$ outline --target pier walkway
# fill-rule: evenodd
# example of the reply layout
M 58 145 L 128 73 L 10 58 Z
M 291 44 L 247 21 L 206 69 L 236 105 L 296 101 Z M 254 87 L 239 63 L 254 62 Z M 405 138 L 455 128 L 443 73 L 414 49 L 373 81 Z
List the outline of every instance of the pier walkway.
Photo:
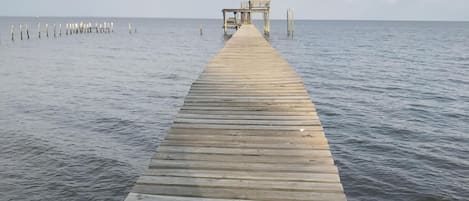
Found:
M 126 201 L 243 201 L 303 201 L 310 200 L 339 201 L 346 200 L 340 180 L 337 168 L 334 163 L 327 140 L 313 104 L 305 88 L 302 80 L 281 56 L 263 37 L 253 25 L 243 25 L 226 44 L 224 48 L 214 57 L 200 76 L 192 85 L 189 93 L 167 136 L 158 148 L 147 170 L 138 180 L 128 196 Z

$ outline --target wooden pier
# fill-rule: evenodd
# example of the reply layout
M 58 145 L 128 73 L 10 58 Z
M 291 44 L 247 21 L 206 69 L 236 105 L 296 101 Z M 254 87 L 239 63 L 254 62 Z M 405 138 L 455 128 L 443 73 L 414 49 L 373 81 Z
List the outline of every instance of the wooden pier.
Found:
M 281 56 L 263 37 L 253 25 L 243 25 L 226 44 L 224 48 L 215 56 L 197 80 L 193 83 L 189 93 L 167 136 L 158 148 L 143 176 L 140 177 L 126 199 L 126 201 L 252 201 L 304 201 L 308 200 L 339 201 L 346 200 L 337 169 L 331 154 L 328 143 L 313 103 L 304 87 L 303 81 Z

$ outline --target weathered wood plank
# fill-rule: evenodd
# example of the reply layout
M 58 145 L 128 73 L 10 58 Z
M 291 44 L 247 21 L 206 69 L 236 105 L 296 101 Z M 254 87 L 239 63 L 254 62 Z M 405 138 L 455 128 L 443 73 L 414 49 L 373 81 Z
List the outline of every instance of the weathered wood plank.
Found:
M 229 170 L 246 171 L 269 172 L 293 172 L 300 173 L 298 172 L 311 173 L 320 173 L 337 174 L 338 172 L 337 168 L 333 165 L 323 165 L 309 166 L 294 164 L 278 164 L 274 166 L 270 164 L 266 163 L 250 163 L 228 162 L 218 162 L 214 161 L 210 162 L 204 161 L 177 160 L 167 160 L 155 159 L 151 161 L 149 168 L 152 169 L 188 169 L 211 170 Z
M 225 98 L 223 97 L 203 97 L 188 99 L 190 98 L 186 97 L 185 102 L 222 102 L 249 103 L 289 103 L 293 102 L 298 103 L 304 102 L 307 103 L 311 103 L 311 101 L 309 98 L 301 99 L 253 99 L 238 97 Z
M 128 197 L 124 200 L 127 201 L 253 201 L 251 200 L 230 199 L 216 199 L 191 197 L 175 196 L 151 195 L 153 194 L 132 193 L 129 193 Z
M 231 115 L 229 114 L 236 115 L 242 115 L 263 116 L 290 116 L 307 115 L 311 115 L 311 116 L 316 114 L 316 111 L 309 111 L 311 112 L 305 111 L 297 111 L 293 112 L 289 111 L 234 111 L 208 110 L 210 111 L 202 110 L 189 110 L 181 109 L 179 114 L 199 114 L 220 115 Z
M 210 119 L 194 118 L 188 119 L 190 118 L 177 118 L 173 121 L 176 123 L 183 123 L 206 124 L 214 124 L 237 125 L 274 125 L 278 126 L 282 125 L 291 126 L 316 126 L 321 125 L 319 120 L 294 120 L 290 121 L 286 120 L 267 120 L 269 121 L 263 120 L 241 120 L 219 119 Z
M 214 187 L 201 187 L 181 186 L 159 185 L 146 185 L 138 184 L 133 188 L 134 192 L 151 194 L 170 195 L 175 195 L 195 197 L 213 198 L 232 199 L 243 199 L 265 201 L 337 201 L 345 200 L 345 195 L 341 193 L 309 192 L 276 191 L 274 190 L 263 190 L 243 189 Z
M 189 114 L 179 113 L 176 117 L 176 118 L 185 119 L 192 119 L 196 118 L 205 119 L 212 119 L 233 120 L 288 120 L 292 121 L 297 120 L 301 121 L 304 120 L 319 120 L 319 118 L 315 115 L 293 116 L 284 116 L 286 115 L 278 116 L 265 116 L 243 115 L 235 115 L 231 114 L 231 115 L 203 114 Z
M 175 146 L 159 146 L 157 151 L 161 153 L 185 153 L 208 154 L 215 154 L 236 155 L 267 156 L 271 155 L 272 156 L 307 156 L 321 158 L 327 157 L 331 157 L 331 154 L 329 150 L 289 150 L 267 149 L 251 149 L 243 148 L 245 149 L 233 148 L 225 148 L 203 147 L 193 147 L 185 146 L 187 147 Z
M 240 125 L 218 124 L 197 124 L 181 123 L 177 123 L 177 122 L 173 124 L 173 128 L 206 128 L 227 129 L 236 129 L 241 130 L 245 129 L 254 130 L 284 130 L 282 131 L 306 130 L 319 131 L 324 129 L 320 126 L 311 126 L 307 125 L 295 126 L 285 126 L 279 125 L 281 126 L 273 125 Z
M 228 95 L 224 96 L 220 95 L 214 96 L 206 96 L 194 95 L 190 95 L 186 98 L 191 100 L 194 99 L 229 99 L 248 100 L 310 100 L 309 96 L 300 95 L 296 96 L 274 96 L 270 95 L 264 96 L 232 96 Z
M 325 192 L 329 192 L 331 193 L 344 191 L 340 183 L 309 182 L 274 181 L 252 180 L 224 179 L 197 178 L 189 177 L 176 177 L 154 176 L 142 176 L 137 182 L 138 184 L 161 185 L 181 185 L 199 187 L 217 187 L 245 189 L 245 188 L 254 189 L 277 190 L 300 191 Z
M 155 159 L 180 160 L 191 160 L 208 161 L 231 162 L 235 162 L 248 163 L 252 162 L 254 163 L 259 162 L 263 163 L 280 164 L 284 163 L 293 164 L 315 165 L 320 164 L 334 164 L 333 158 L 322 158 L 311 156 L 280 156 L 242 155 L 210 154 L 181 153 L 161 153 L 157 152 L 153 157 Z
M 187 133 L 179 134 L 174 134 L 166 136 L 165 140 L 181 141 L 204 142 L 211 142 L 216 141 L 220 143 L 236 142 L 240 142 L 262 144 L 306 144 L 310 145 L 315 144 L 327 144 L 327 139 L 323 136 L 318 135 L 316 136 L 245 136 L 241 135 L 233 136 L 218 135 L 202 134 Z
M 310 137 L 319 136 L 325 136 L 323 130 L 313 131 L 306 130 L 302 131 L 298 130 L 292 131 L 268 130 L 251 130 L 247 129 L 243 130 L 229 129 L 210 129 L 204 128 L 198 129 L 176 128 L 172 127 L 169 131 L 169 136 L 172 134 L 197 134 L 216 135 L 225 136 L 223 135 L 234 136 L 262 136 L 283 137 L 296 136 L 305 137 L 312 136 Z
M 261 106 L 241 107 L 231 107 L 225 106 L 227 107 L 221 107 L 217 106 L 213 107 L 205 106 L 206 107 L 194 106 L 185 106 L 180 110 L 194 110 L 213 111 L 211 110 L 218 111 L 257 111 L 255 112 L 264 111 L 291 111 L 289 112 L 295 111 L 310 112 L 314 112 L 315 110 L 310 107 L 270 107 L 266 106 L 262 107 Z
M 166 140 L 160 144 L 162 145 L 175 146 L 183 146 L 204 147 L 227 148 L 238 148 L 261 149 L 268 149 L 291 150 L 329 150 L 329 144 L 303 144 L 281 143 L 265 143 L 261 144 L 257 143 L 253 143 L 246 141 L 223 141 L 219 140 L 207 141 L 183 140 Z
M 230 179 L 260 180 L 269 181 L 288 181 L 311 182 L 318 182 L 339 183 L 340 181 L 338 174 L 320 173 L 288 172 L 258 172 L 252 171 L 230 170 L 208 170 L 186 169 L 149 169 L 145 170 L 145 175 L 162 176 L 190 177 L 207 178 Z

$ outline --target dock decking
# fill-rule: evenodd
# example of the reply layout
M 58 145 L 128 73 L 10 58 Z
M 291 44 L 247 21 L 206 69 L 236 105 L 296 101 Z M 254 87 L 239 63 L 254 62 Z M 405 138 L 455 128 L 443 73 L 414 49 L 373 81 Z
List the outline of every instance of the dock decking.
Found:
M 302 80 L 281 56 L 263 37 L 253 25 L 243 25 L 226 44 L 224 48 L 215 56 L 197 80 L 193 83 L 189 93 L 167 136 L 158 148 L 143 176 L 139 178 L 126 200 L 131 201 L 141 200 L 176 201 L 295 201 L 317 200 L 340 201 L 346 199 L 324 132 L 314 106 L 305 88 Z

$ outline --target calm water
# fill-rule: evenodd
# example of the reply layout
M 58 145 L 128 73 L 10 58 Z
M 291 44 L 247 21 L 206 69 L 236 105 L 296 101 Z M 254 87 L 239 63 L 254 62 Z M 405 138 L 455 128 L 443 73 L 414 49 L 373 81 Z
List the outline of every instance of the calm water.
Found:
M 117 32 L 106 36 L 94 34 L 36 40 L 36 18 L 0 18 L 0 200 L 123 200 L 136 178 L 141 174 L 169 126 L 192 82 L 208 61 L 224 44 L 220 20 L 115 19 Z M 443 22 L 385 22 L 297 21 L 295 39 L 287 39 L 284 21 L 273 21 L 270 41 L 297 70 L 304 79 L 317 107 L 331 145 L 332 151 L 341 172 L 341 177 L 349 200 L 469 200 L 469 23 Z M 10 42 L 9 23 L 29 23 L 34 25 L 33 40 Z M 43 23 L 69 23 L 81 20 L 69 18 L 40 18 Z M 137 34 L 129 35 L 127 29 L 129 21 L 137 28 Z M 204 36 L 199 35 L 200 22 L 204 27 Z

